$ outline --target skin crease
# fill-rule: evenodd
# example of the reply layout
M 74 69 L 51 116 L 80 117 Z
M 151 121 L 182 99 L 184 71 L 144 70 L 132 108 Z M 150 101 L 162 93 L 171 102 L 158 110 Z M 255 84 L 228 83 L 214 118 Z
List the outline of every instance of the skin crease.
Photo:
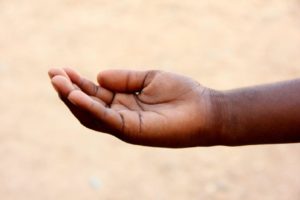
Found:
M 93 130 L 113 135 L 124 141 L 129 143 L 148 146 L 177 148 L 188 147 L 222 145 L 233 146 L 259 144 L 289 143 L 300 142 L 300 80 L 295 80 L 227 91 L 217 91 L 203 86 L 190 78 L 168 72 L 151 70 L 147 71 L 111 70 L 101 72 L 98 76 L 96 84 L 82 76 L 72 69 L 68 68 L 60 69 L 54 68 L 49 70 L 51 81 L 61 99 L 83 126 Z

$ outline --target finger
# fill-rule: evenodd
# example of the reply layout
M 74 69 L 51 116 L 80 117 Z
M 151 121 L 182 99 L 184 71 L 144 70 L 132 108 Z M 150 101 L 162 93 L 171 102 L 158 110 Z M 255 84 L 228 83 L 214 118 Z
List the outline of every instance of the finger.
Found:
M 115 92 L 123 92 L 127 93 L 138 92 L 142 91 L 143 89 L 147 84 L 147 79 L 152 77 L 158 72 L 156 71 L 141 71 L 119 70 L 107 70 L 109 71 L 104 71 L 99 74 L 98 77 L 98 81 L 101 86 Z
M 61 96 L 66 97 L 70 94 L 71 91 L 76 90 L 76 89 L 73 85 L 70 80 L 68 80 L 65 76 L 59 75 L 55 75 L 51 80 L 52 84 L 56 90 Z
M 51 68 L 48 72 L 48 74 L 51 79 L 55 76 L 60 75 L 65 77 L 69 80 L 70 80 L 68 76 L 64 70 L 63 69 L 55 68 Z
M 63 97 L 61 97 L 61 99 L 64 103 L 69 109 L 74 116 L 79 120 L 81 124 L 87 127 L 92 129 L 96 127 L 95 126 L 94 120 L 91 120 L 91 118 L 90 114 L 82 110 L 78 107 L 71 103 L 67 98 Z
M 99 123 L 99 120 L 94 117 L 93 115 L 86 111 L 85 111 L 71 103 L 67 98 L 61 97 L 61 99 L 71 112 L 78 120 L 81 124 L 90 129 L 97 130 L 97 131 L 106 132 L 106 133 L 111 132 L 111 129 L 103 124 Z
M 78 73 L 74 70 L 70 68 L 64 68 L 65 73 L 70 77 L 71 81 L 80 87 L 81 90 L 88 94 L 88 95 L 97 97 L 103 101 L 108 104 L 110 104 L 114 96 L 113 92 L 110 91 L 95 84 L 91 81 L 83 77 Z
M 93 100 L 91 97 L 79 90 L 74 90 L 69 94 L 68 99 L 71 102 L 75 105 L 86 111 L 90 113 L 105 124 L 114 129 L 117 130 L 121 131 L 123 122 L 122 117 L 115 111 L 102 105 L 102 104 L 97 101 Z

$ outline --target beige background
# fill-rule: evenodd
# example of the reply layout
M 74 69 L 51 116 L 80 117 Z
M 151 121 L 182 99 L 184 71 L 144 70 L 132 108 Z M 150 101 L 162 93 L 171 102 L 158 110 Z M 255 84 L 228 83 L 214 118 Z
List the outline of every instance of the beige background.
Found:
M 58 99 L 49 82 L 47 75 L 48 68 L 52 66 L 71 66 L 93 80 L 100 70 L 115 68 L 133 68 L 144 69 L 153 68 L 177 72 L 190 76 L 207 86 L 217 89 L 227 89 L 300 77 L 300 0 L 222 0 L 212 1 L 186 0 L 121 0 L 53 0 L 49 1 L 35 0 L 0 0 L 0 198 L 5 200 L 18 199 L 71 199 L 75 200 L 92 199 L 150 199 L 164 200 L 173 199 L 249 200 L 254 199 L 279 200 L 294 200 L 300 198 L 300 144 L 257 146 L 231 148 L 221 147 L 174 150 L 140 147 L 126 144 L 110 136 L 90 131 L 80 126 Z

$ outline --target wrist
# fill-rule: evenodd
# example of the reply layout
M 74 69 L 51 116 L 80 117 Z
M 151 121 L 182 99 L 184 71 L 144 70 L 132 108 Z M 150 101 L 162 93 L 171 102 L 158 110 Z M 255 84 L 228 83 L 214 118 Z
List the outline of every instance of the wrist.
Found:
M 230 145 L 230 137 L 229 133 L 230 127 L 230 105 L 228 96 L 225 92 L 211 89 L 209 89 L 209 114 L 208 127 L 209 135 L 210 133 L 213 137 L 213 145 Z

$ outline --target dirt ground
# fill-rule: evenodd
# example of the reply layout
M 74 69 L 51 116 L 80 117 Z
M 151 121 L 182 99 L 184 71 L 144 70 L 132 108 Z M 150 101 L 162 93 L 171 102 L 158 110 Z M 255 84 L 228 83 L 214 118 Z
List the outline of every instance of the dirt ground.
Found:
M 49 82 L 47 75 L 48 68 L 54 66 L 61 67 L 72 66 L 88 77 L 94 79 L 98 71 L 111 68 L 158 69 L 176 72 L 190 76 L 207 86 L 217 89 L 228 89 L 300 77 L 300 0 L 224 0 L 212 1 L 186 0 L 153 0 L 149 1 L 135 0 L 112 1 L 106 0 L 53 0 L 49 1 L 33 0 L 0 0 L 0 200 L 28 199 L 33 200 L 62 199 L 83 200 L 87 199 L 164 200 L 196 200 L 200 199 L 217 200 L 248 200 L 252 199 L 273 200 L 293 200 L 300 199 L 300 144 L 282 145 L 252 146 L 231 148 L 227 147 L 197 148 L 176 150 L 142 147 L 126 144 L 106 134 L 93 132 L 82 127 L 71 115 L 58 99 Z

